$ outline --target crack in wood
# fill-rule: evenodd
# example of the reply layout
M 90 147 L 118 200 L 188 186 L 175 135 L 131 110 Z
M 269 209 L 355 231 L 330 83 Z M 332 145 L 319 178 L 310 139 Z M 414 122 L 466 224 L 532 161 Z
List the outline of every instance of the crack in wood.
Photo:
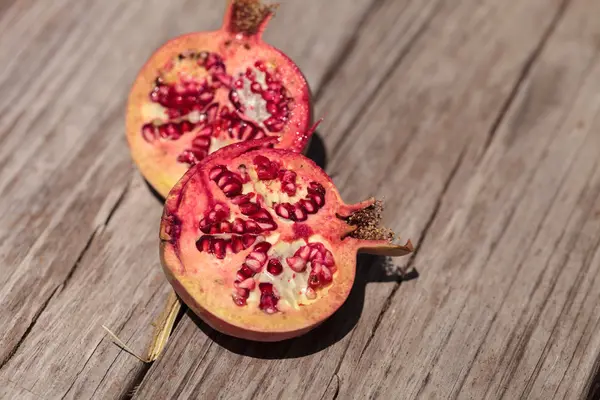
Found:
M 332 396 L 330 400 L 336 400 L 338 397 L 340 390 L 340 380 L 339 376 L 336 371 L 332 376 L 329 382 L 325 388 L 325 390 L 323 394 L 320 399 L 321 400 L 325 400 L 325 396 L 327 395 L 328 391 L 328 390 L 332 385 L 334 382 L 335 386 L 335 391 Z
M 584 386 L 584 391 L 582 392 L 587 394 L 586 399 L 589 400 L 596 400 L 600 399 L 600 353 L 598 353 L 594 362 L 592 368 Z M 600 319 L 595 323 L 595 328 L 599 325 Z
M 419 40 L 429 27 L 431 22 L 437 14 L 442 3 L 443 2 L 439 1 L 433 6 L 431 13 L 426 18 L 421 25 L 408 41 L 404 47 L 395 58 L 388 69 L 384 72 L 378 80 L 373 91 L 369 94 L 359 109 L 362 109 L 364 105 L 373 103 L 374 99 L 386 83 L 390 77 L 396 70 L 404 59 L 414 47 L 415 43 Z M 353 136 L 349 134 L 341 135 L 343 136 L 331 147 L 333 148 L 331 158 L 333 159 L 340 150 L 349 137 Z M 353 128 L 357 127 L 361 120 L 367 114 L 363 113 L 356 113 L 348 124 L 347 126 Z M 337 68 L 341 69 L 341 65 Z
M 350 56 L 353 52 L 355 48 L 359 38 L 362 33 L 362 29 L 367 22 L 371 17 L 381 6 L 386 0 L 372 0 L 367 9 L 352 30 L 352 35 L 340 48 L 340 50 L 335 58 L 329 64 L 326 68 L 318 89 L 313 97 L 313 102 L 315 103 L 327 89 L 342 66 L 346 64 Z
M 441 192 L 437 199 L 433 210 L 428 219 L 416 245 L 415 250 L 411 255 L 407 265 L 406 270 L 409 271 L 413 268 L 416 259 L 433 223 L 437 217 L 445 196 L 465 157 L 468 146 L 464 146 L 449 175 L 445 182 Z M 382 307 L 368 339 L 359 356 L 357 363 L 361 360 L 365 352 L 375 335 L 384 315 L 391 305 L 393 297 L 401 285 L 402 281 L 402 276 L 400 276 L 391 291 Z
M 481 156 L 478 163 L 479 164 L 484 157 L 487 151 L 507 113 L 513 103 L 523 84 L 530 74 L 535 64 L 558 25 L 565 13 L 571 0 L 563 0 L 560 4 L 556 12 L 538 43 L 528 57 L 520 71 L 517 79 L 511 89 L 508 96 L 504 101 L 499 112 L 490 129 L 482 150 Z
M 14 356 L 27 338 L 36 324 L 38 320 L 41 315 L 45 310 L 61 285 L 57 285 L 53 290 L 50 295 L 36 312 L 33 317 L 32 320 L 21 337 L 15 345 L 9 352 L 5 358 L 0 362 L 0 370 L 2 370 Z
M 567 294 L 567 296 L 556 321 L 559 321 L 566 311 L 568 307 L 572 305 L 577 293 L 575 289 L 579 287 L 582 280 L 591 267 L 593 259 L 593 254 L 590 254 L 588 260 L 585 260 L 583 265 Z M 534 378 L 538 377 L 543 363 L 549 351 L 552 340 L 558 327 L 558 323 L 555 323 L 537 363 L 528 380 L 528 382 L 522 394 L 523 397 L 528 397 L 532 389 Z M 560 272 L 553 280 L 550 288 L 547 293 L 542 304 L 541 310 L 544 309 L 555 287 L 560 276 Z M 570 258 L 570 254 L 567 253 L 561 267 L 557 271 L 564 271 L 566 265 Z M 589 220 L 594 212 L 593 202 L 591 203 L 585 220 Z M 576 237 L 572 240 L 572 247 L 583 233 L 581 230 Z M 539 318 L 541 317 L 541 312 L 535 316 L 535 325 L 537 326 Z M 600 245 L 600 237 L 593 247 L 595 251 Z M 536 290 L 540 283 L 541 277 L 539 278 L 534 289 L 532 292 Z M 582 312 L 578 309 L 577 316 Z M 599 193 L 596 193 L 596 198 L 598 198 Z M 528 336 L 527 341 L 531 340 Z M 592 169 L 595 171 L 596 167 Z M 573 329 L 573 323 L 571 330 Z
M 528 342 L 533 333 L 533 330 L 537 325 L 542 312 L 532 315 L 533 321 L 527 321 L 525 330 L 523 335 L 519 336 L 515 352 L 514 350 L 510 356 L 509 364 L 515 367 L 506 369 L 501 378 L 501 381 L 509 382 L 514 376 L 516 372 L 516 368 L 522 359 Z M 531 243 L 535 243 L 535 241 L 541 232 L 543 225 L 555 203 L 561 188 L 568 178 L 568 173 L 573 166 L 575 157 L 566 169 L 567 172 L 562 176 L 551 202 L 546 209 L 536 228 L 536 230 Z M 496 313 L 501 310 L 526 261 L 526 255 L 520 262 L 501 303 L 501 307 L 497 309 Z M 542 303 L 542 310 L 547 302 L 558 281 L 559 274 L 550 281 L 550 288 Z M 532 289 L 532 294 L 538 288 L 542 280 L 542 276 L 539 276 Z M 558 247 L 559 243 L 563 241 L 565 230 L 559 236 L 555 242 L 554 247 Z M 582 232 L 574 237 L 568 247 L 572 247 L 577 241 Z M 563 269 L 564 265 L 568 262 L 569 254 L 567 253 L 562 261 L 562 266 L 559 270 Z M 500 393 L 500 398 L 504 395 L 509 386 L 504 384 Z M 525 314 L 526 308 L 520 315 L 516 326 L 520 326 L 521 320 Z M 548 341 L 546 342 L 540 358 L 547 352 Z M 550 262 L 550 258 L 547 258 L 544 271 L 546 271 Z M 511 343 L 515 337 L 514 330 L 511 334 Z M 574 210 L 571 210 L 568 219 L 573 215 Z M 578 200 L 584 195 L 583 191 Z M 531 295 L 528 301 L 531 302 Z M 554 326 L 552 333 L 556 327 Z
M 29 325 L 19 340 L 4 359 L 0 363 L 0 370 L 2 370 L 17 352 L 28 336 L 36 324 L 41 315 L 46 309 L 53 297 L 60 295 L 65 289 L 81 263 L 84 256 L 90 248 L 99 230 L 106 226 L 112 217 L 115 211 L 120 205 L 128 190 L 130 184 L 127 184 L 121 194 L 109 212 L 108 215 L 103 224 L 99 225 L 94 229 L 85 245 L 78 255 L 75 261 L 63 281 L 54 288 L 51 293 L 34 315 Z M 77 378 L 76 376 L 73 385 Z
M 64 400 L 69 393 L 72 389 L 77 381 L 80 375 L 85 369 L 87 365 L 92 358 L 94 354 L 97 350 L 100 345 L 103 341 L 103 339 L 101 339 L 96 345 L 94 349 L 90 355 L 87 359 L 82 367 L 77 373 L 75 377 L 71 383 L 69 387 L 61 398 L 61 400 Z
M 131 183 L 131 179 L 130 179 L 113 205 L 109 211 L 103 223 L 97 226 L 92 233 L 67 275 L 60 286 L 61 288 L 59 294 L 63 292 L 71 280 L 74 274 L 80 265 L 83 258 L 87 252 L 90 248 L 93 242 L 99 231 L 107 227 L 109 223 L 116 211 L 121 205 L 125 197 L 129 190 Z

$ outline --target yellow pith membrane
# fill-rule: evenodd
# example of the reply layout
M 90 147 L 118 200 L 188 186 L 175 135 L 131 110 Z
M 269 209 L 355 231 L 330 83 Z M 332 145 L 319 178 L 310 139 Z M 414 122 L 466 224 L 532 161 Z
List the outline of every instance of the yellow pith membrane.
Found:
M 317 326 L 341 306 L 349 294 L 355 275 L 356 252 L 362 249 L 380 254 L 403 255 L 413 251 L 410 242 L 403 246 L 392 243 L 387 231 L 376 227 L 381 205 L 373 199 L 351 206 L 344 204 L 330 178 L 310 160 L 299 154 L 283 150 L 266 148 L 274 143 L 274 139 L 266 138 L 244 142 L 222 148 L 190 169 L 168 195 L 161 225 L 161 257 L 167 276 L 178 294 L 191 309 L 215 329 L 234 336 L 261 341 L 275 341 L 297 336 Z M 361 229 L 369 238 L 361 237 Z
M 274 7 L 265 5 L 260 0 L 233 0 L 228 2 L 222 28 L 216 31 L 191 33 L 172 39 L 155 52 L 141 70 L 132 87 L 128 101 L 126 122 L 127 136 L 134 160 L 145 178 L 164 197 L 187 169 L 218 149 L 233 143 L 271 136 L 281 139 L 273 146 L 299 152 L 304 149 L 312 133 L 309 129 L 310 118 L 309 91 L 306 81 L 296 65 L 282 52 L 262 41 L 262 33 L 273 13 Z

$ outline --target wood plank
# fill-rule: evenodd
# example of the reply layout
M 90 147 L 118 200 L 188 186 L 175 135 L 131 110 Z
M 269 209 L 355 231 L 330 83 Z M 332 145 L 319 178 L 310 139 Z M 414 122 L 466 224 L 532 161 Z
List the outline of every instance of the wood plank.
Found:
M 18 388 L 44 397 L 109 398 L 125 396 L 147 369 L 106 340 L 99 324 L 111 325 L 136 351 L 142 351 L 151 333 L 150 321 L 158 315 L 167 288 L 156 256 L 157 225 L 162 205 L 153 197 L 132 168 L 123 133 L 124 103 L 130 83 L 150 52 L 168 38 L 201 27 L 212 29 L 219 25 L 224 3 L 206 1 L 144 2 L 107 1 L 90 4 L 68 0 L 57 0 L 46 2 L 14 3 L 0 15 L 0 57 L 7 61 L 0 76 L 2 92 L 0 130 L 0 185 L 4 212 L 0 217 L 0 262 L 13 268 L 0 277 L 0 317 L 12 323 L 0 327 L 0 376 Z M 327 3 L 316 1 L 285 4 L 279 17 L 273 21 L 266 36 L 299 61 L 309 79 L 319 84 L 325 66 L 335 58 L 370 3 L 362 0 L 339 12 L 341 0 Z M 309 46 L 315 24 L 324 28 L 320 51 Z M 299 18 L 304 7 L 310 10 L 308 17 Z M 327 19 L 334 24 L 318 23 Z
M 440 210 L 414 263 L 422 269 L 421 279 L 395 293 L 378 329 L 358 362 L 347 356 L 339 371 L 341 385 L 338 396 L 380 396 L 387 399 L 395 393 L 405 393 L 406 397 L 499 398 L 553 398 L 577 398 L 585 395 L 585 384 L 599 350 L 597 340 L 589 337 L 599 319 L 595 310 L 599 293 L 592 283 L 600 266 L 597 262 L 599 189 L 597 160 L 600 152 L 598 129 L 598 97 L 594 88 L 600 79 L 598 59 L 598 25 L 593 16 L 598 6 L 588 1 L 577 1 L 572 4 L 555 34 L 550 39 L 531 75 L 525 79 L 482 161 L 477 146 L 471 147 L 441 203 Z M 569 370 L 570 380 L 561 378 Z
M 184 318 L 164 356 L 153 365 L 138 392 L 139 398 L 181 396 L 210 396 L 220 392 L 224 398 L 279 397 L 397 398 L 399 392 L 406 398 L 451 395 L 455 381 L 468 371 L 453 366 L 466 363 L 474 350 L 470 346 L 477 336 L 460 335 L 467 325 L 457 321 L 472 321 L 477 332 L 484 328 L 474 323 L 489 321 L 487 304 L 499 305 L 493 279 L 481 282 L 478 272 L 485 263 L 494 279 L 510 279 L 515 276 L 504 276 L 505 263 L 486 264 L 487 253 L 495 242 L 526 184 L 526 179 L 513 189 L 509 184 L 525 169 L 533 174 L 543 150 L 535 147 L 536 137 L 523 128 L 513 140 L 512 153 L 499 151 L 494 163 L 490 158 L 495 150 L 490 150 L 479 164 L 491 138 L 495 147 L 502 133 L 496 131 L 516 93 L 520 93 L 532 67 L 564 13 L 565 3 L 536 1 L 506 3 L 466 1 L 437 4 L 384 1 L 367 21 L 346 62 L 320 93 L 317 111 L 326 106 L 326 114 L 343 116 L 341 122 L 334 117 L 324 142 L 336 148 L 329 167 L 345 198 L 354 202 L 375 191 L 388 197 L 388 217 L 400 233 L 421 239 L 422 246 L 414 262 L 422 276 L 418 280 L 401 285 L 378 269 L 380 260 L 362 259 L 355 289 L 346 305 L 320 329 L 294 341 L 270 345 L 253 344 L 221 336 L 196 321 L 203 332 L 193 328 L 194 321 Z M 558 82 L 571 97 L 546 106 L 547 96 L 543 91 L 533 101 L 531 113 L 544 115 L 548 107 L 553 106 L 557 113 L 534 131 L 538 135 L 553 128 L 567 159 L 575 157 L 577 148 L 564 142 L 555 127 L 582 85 L 580 79 L 591 66 L 589 37 L 582 33 L 584 42 L 570 58 L 564 58 L 566 80 Z M 391 37 L 377 54 L 390 55 L 381 66 L 367 63 L 377 41 L 368 37 L 383 37 L 390 32 L 399 35 L 411 31 L 413 39 L 405 40 L 401 49 L 394 47 L 400 37 Z M 469 301 L 471 315 L 462 315 L 462 305 L 467 303 L 467 288 L 485 286 Z M 533 219 L 521 218 L 519 238 L 537 227 Z M 552 198 L 552 188 L 543 186 L 530 189 L 531 195 Z M 555 171 L 559 154 L 543 165 L 546 179 Z M 396 21 L 413 21 L 416 14 L 424 26 L 395 26 Z M 344 114 L 349 110 L 360 110 L 363 114 L 355 121 Z M 519 149 L 521 135 L 530 138 L 529 146 Z M 492 188 L 482 186 L 493 176 L 499 180 Z M 442 352 L 449 340 L 453 342 L 452 352 Z M 467 246 L 481 236 L 482 246 Z M 366 82 L 367 94 L 360 94 L 361 82 Z M 592 141 L 586 130 L 578 139 Z M 474 377 L 481 377 L 482 369 L 470 371 Z M 554 79 L 543 77 L 542 89 Z M 398 19 L 406 9 L 414 14 Z M 477 384 L 484 386 L 487 382 L 482 377 Z M 510 304 L 520 306 L 518 297 Z M 169 375 L 168 385 L 160 379 Z M 438 375 L 427 374 L 434 367 Z M 598 28 L 591 21 L 588 29 Z

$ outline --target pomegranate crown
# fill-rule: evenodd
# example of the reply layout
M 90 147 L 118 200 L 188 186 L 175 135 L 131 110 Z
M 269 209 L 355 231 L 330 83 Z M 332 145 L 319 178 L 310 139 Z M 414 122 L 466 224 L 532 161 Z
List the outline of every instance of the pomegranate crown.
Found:
M 246 36 L 260 36 L 264 30 L 268 22 L 273 15 L 279 4 L 265 4 L 260 0 L 229 0 L 224 20 L 223 28 L 228 31 L 235 34 L 243 34 Z

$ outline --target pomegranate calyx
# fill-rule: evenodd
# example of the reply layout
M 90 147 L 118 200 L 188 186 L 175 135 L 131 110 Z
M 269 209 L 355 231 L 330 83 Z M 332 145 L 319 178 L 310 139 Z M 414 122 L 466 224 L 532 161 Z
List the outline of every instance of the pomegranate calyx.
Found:
M 381 225 L 383 206 L 383 202 L 379 200 L 370 199 L 360 204 L 360 208 L 356 209 L 356 205 L 351 207 L 355 209 L 348 217 L 337 216 L 348 224 L 348 230 L 344 237 L 356 240 L 358 248 L 366 253 L 392 256 L 400 256 L 408 254 L 414 251 L 413 244 L 409 241 L 404 245 L 399 245 L 394 243 L 397 239 L 396 234 L 390 229 Z
M 273 15 L 279 4 L 265 4 L 260 0 L 229 0 L 229 2 L 224 20 L 223 29 L 234 34 L 242 34 L 245 36 L 259 36 L 264 30 L 269 20 Z
M 353 238 L 365 240 L 385 240 L 391 243 L 395 238 L 395 233 L 390 229 L 380 225 L 382 218 L 383 206 L 383 202 L 377 199 L 375 202 L 366 207 L 353 212 L 353 213 L 343 219 L 354 228 L 348 235 Z

